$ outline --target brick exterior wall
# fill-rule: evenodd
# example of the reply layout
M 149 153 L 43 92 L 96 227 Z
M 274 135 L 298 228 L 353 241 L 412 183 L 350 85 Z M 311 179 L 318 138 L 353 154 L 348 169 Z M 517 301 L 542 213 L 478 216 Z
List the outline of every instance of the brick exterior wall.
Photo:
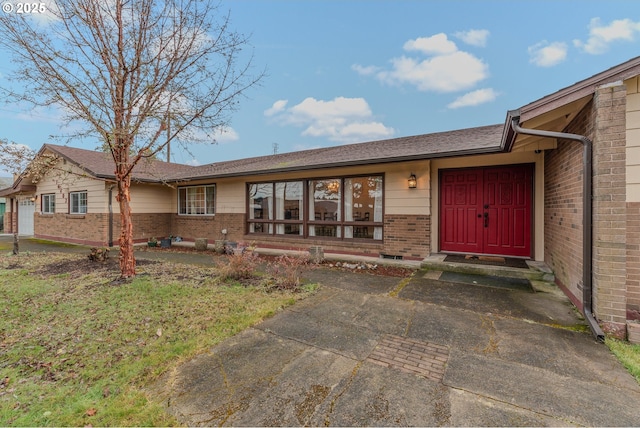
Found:
M 39 238 L 84 245 L 99 246 L 106 246 L 107 229 L 108 225 L 106 214 L 93 214 L 89 213 L 82 215 L 71 215 L 63 213 L 48 215 L 35 214 L 34 219 L 34 237 Z
M 640 202 L 627 203 L 627 235 L 626 244 L 627 276 L 626 280 L 627 292 L 627 302 L 626 315 L 628 320 L 640 320 Z
M 188 241 L 193 241 L 198 238 L 207 238 L 210 244 L 218 240 L 226 239 L 222 233 L 223 228 L 227 230 L 226 240 L 233 241 L 244 241 L 245 219 L 245 214 L 239 214 L 219 213 L 214 216 L 188 216 L 173 214 L 171 216 L 171 233 L 175 236 L 179 236 Z
M 134 243 L 147 242 L 150 237 L 154 237 L 158 239 L 169 237 L 172 234 L 171 229 L 171 220 L 172 215 L 168 213 L 150 213 L 140 214 L 134 213 L 132 216 L 133 221 Z M 113 219 L 113 237 L 114 245 L 118 245 L 121 227 L 121 223 L 120 214 L 114 214 Z
M 301 250 L 306 250 L 312 246 L 320 246 L 326 251 L 349 254 L 364 255 L 378 257 L 381 253 L 411 259 L 421 259 L 427 257 L 430 253 L 430 216 L 419 215 L 386 215 L 384 221 L 384 231 L 383 242 L 375 241 L 359 241 L 315 238 L 311 237 L 304 239 L 296 237 L 251 234 L 245 234 L 245 214 L 216 214 L 216 217 L 202 217 L 173 215 L 172 220 L 171 233 L 181 237 L 187 241 L 192 241 L 198 238 L 207 238 L 210 244 L 217 240 L 225 239 L 220 230 L 227 229 L 226 239 L 231 241 L 246 242 L 253 242 L 262 247 Z
M 15 212 L 5 212 L 4 218 L 3 223 L 4 221 L 4 233 L 14 233 L 17 229 L 17 213 Z
M 427 215 L 385 215 L 384 220 L 384 244 L 383 253 L 391 255 L 401 255 L 405 258 L 416 258 L 421 259 L 427 257 L 430 253 L 431 227 L 431 218 Z
M 626 204 L 626 85 L 620 84 L 597 89 L 594 98 L 594 116 L 593 203 L 593 281 L 594 294 L 593 310 L 604 331 L 624 339 L 626 329 L 626 313 L 627 309 L 626 294 L 627 219 Z
M 583 172 L 582 161 L 583 145 L 576 141 L 560 140 L 557 149 L 545 151 L 544 219 L 545 262 L 554 272 L 558 285 L 562 287 L 576 306 L 582 310 L 582 248 Z M 582 135 L 587 135 L 588 122 L 591 117 L 592 105 L 588 104 L 565 131 Z
M 627 256 L 635 251 L 633 246 L 627 247 L 628 229 L 627 221 L 633 217 L 627 214 L 625 164 L 625 114 L 626 86 L 620 85 L 597 89 L 593 102 L 588 104 L 564 131 L 586 136 L 593 141 L 593 263 L 592 267 L 593 311 L 604 331 L 618 337 L 624 337 L 627 303 Z M 557 282 L 566 291 L 573 302 L 582 310 L 582 143 L 559 139 L 557 150 L 545 151 L 545 261 L 555 273 Z

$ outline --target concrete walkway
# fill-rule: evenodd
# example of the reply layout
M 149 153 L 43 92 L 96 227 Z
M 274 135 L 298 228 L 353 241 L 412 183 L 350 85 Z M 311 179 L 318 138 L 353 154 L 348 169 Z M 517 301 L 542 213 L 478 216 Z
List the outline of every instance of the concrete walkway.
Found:
M 168 373 L 148 389 L 150 394 L 165 402 L 166 409 L 187 426 L 533 426 L 640 426 L 640 387 L 603 344 L 597 344 L 563 294 L 507 284 L 495 286 L 443 281 L 437 272 L 418 271 L 410 278 L 385 277 L 328 269 L 310 271 L 307 280 L 322 284 L 317 293 L 258 325 L 248 329 Z M 54 251 L 89 252 L 86 247 L 61 247 L 22 238 L 20 251 Z M 184 263 L 199 263 L 206 255 L 140 251 L 138 258 L 157 257 Z M 10 236 L 0 236 L 0 252 L 9 249 Z
M 567 301 L 556 294 L 437 281 L 422 271 L 408 280 L 323 269 L 311 272 L 309 280 L 322 283 L 319 293 L 226 341 L 161 378 L 151 391 L 181 423 L 191 426 L 632 426 L 640 424 L 640 387 L 603 344 L 596 343 L 590 333 L 573 331 L 583 324 Z

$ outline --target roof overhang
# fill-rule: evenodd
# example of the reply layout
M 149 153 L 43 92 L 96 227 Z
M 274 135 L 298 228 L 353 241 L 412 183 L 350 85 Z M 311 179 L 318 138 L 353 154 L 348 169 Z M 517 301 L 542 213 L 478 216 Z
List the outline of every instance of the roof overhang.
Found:
M 597 89 L 602 86 L 616 83 L 640 75 L 640 56 L 598 74 L 523 106 L 516 110 L 509 111 L 505 120 L 502 144 L 506 149 L 511 150 L 515 147 L 520 147 L 539 143 L 542 137 L 527 135 L 519 135 L 514 133 L 511 125 L 514 118 L 518 118 L 518 124 L 524 128 L 561 132 L 592 99 Z
M 0 190 L 0 197 L 5 197 L 24 194 L 32 194 L 36 192 L 36 186 L 34 185 L 19 184 L 14 187 L 4 189 Z

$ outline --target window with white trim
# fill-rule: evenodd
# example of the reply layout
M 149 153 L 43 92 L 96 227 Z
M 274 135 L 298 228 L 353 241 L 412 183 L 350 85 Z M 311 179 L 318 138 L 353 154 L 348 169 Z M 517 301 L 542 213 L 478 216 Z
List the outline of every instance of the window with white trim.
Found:
M 51 214 L 55 213 L 55 194 L 42 194 L 41 197 L 41 212 L 45 214 Z
M 69 212 L 72 214 L 87 214 L 87 191 L 81 191 L 77 192 L 69 192 Z
M 196 186 L 182 187 L 178 188 L 178 214 L 183 215 L 211 215 L 215 214 L 215 185 L 207 185 L 205 186 Z

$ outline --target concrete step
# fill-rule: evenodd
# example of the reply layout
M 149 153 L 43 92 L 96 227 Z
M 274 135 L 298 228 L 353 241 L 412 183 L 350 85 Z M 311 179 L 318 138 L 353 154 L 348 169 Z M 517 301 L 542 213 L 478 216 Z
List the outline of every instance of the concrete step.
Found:
M 435 254 L 424 259 L 421 264 L 422 269 L 445 272 L 453 272 L 478 275 L 483 275 L 513 278 L 519 278 L 528 279 L 532 281 L 540 281 L 553 283 L 556 280 L 553 273 L 544 262 L 530 261 L 526 261 L 530 269 L 515 268 L 503 266 L 463 263 L 448 262 L 444 261 L 446 255 L 442 254 Z

